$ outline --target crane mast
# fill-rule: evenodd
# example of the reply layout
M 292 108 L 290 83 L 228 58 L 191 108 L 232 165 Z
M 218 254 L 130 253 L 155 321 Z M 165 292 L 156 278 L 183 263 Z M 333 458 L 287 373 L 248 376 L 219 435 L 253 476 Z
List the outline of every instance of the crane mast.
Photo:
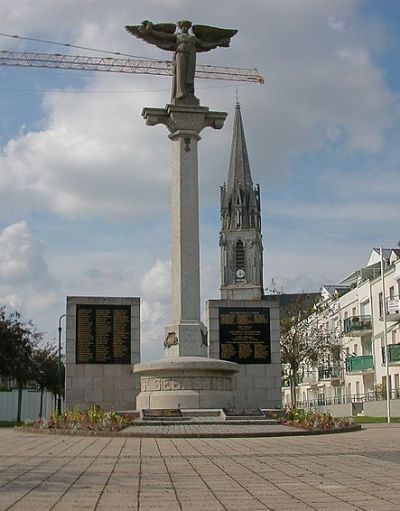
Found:
M 71 55 L 28 52 L 19 52 L 4 50 L 0 52 L 0 66 L 38 67 L 43 68 L 81 70 L 126 73 L 141 74 L 164 75 L 169 76 L 173 74 L 173 62 L 169 61 L 133 58 L 96 57 L 92 56 Z M 213 79 L 258 83 L 261 84 L 265 81 L 256 68 L 240 68 L 197 64 L 195 76 L 198 78 Z

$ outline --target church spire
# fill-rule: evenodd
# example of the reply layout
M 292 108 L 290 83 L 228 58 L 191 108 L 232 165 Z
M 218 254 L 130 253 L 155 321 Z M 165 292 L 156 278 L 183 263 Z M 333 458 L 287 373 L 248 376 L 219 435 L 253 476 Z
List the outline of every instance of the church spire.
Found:
M 247 187 L 253 188 L 253 184 L 251 176 L 247 149 L 242 119 L 240 106 L 239 102 L 236 102 L 235 109 L 235 113 L 231 151 L 229 170 L 227 185 L 227 190 L 228 194 L 232 192 L 236 185 L 243 189 Z
M 221 189 L 221 219 L 222 223 L 220 235 L 221 257 L 221 294 L 223 299 L 259 299 L 263 293 L 263 274 L 260 197 L 259 185 L 253 186 L 240 106 L 237 100 L 235 107 L 235 112 L 229 169 L 227 182 Z

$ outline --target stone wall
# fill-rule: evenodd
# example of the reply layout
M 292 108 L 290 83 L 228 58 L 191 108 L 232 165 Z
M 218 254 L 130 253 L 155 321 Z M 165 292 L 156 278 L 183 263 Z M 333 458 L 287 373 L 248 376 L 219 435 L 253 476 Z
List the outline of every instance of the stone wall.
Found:
M 67 297 L 66 338 L 66 387 L 65 404 L 68 409 L 77 406 L 83 409 L 92 404 L 99 404 L 106 410 L 136 410 L 136 398 L 140 390 L 140 384 L 139 377 L 132 372 L 133 364 L 140 362 L 140 298 L 94 297 Z M 121 364 L 109 363 L 76 363 L 76 310 L 78 304 L 89 305 L 130 306 L 131 333 L 130 358 L 130 363 Z
M 386 400 L 381 400 L 379 401 L 365 401 L 363 404 L 363 411 L 365 416 L 386 417 L 387 413 L 387 404 Z M 393 417 L 400 417 L 400 399 L 395 400 L 390 400 L 390 415 Z
M 207 302 L 208 350 L 208 356 L 212 358 L 220 358 L 220 341 L 219 308 L 256 308 L 269 309 L 270 313 L 271 348 L 271 364 L 239 364 L 239 373 L 234 376 L 235 396 L 235 407 L 242 408 L 281 408 L 281 376 L 280 341 L 279 302 L 272 300 L 260 299 L 262 300 L 211 300 Z

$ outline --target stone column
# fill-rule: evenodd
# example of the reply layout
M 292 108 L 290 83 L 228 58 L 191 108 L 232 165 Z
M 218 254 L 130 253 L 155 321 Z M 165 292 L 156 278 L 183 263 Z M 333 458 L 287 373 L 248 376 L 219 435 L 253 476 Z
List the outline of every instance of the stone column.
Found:
M 182 356 L 206 356 L 206 328 L 200 320 L 200 279 L 199 256 L 199 218 L 198 195 L 198 159 L 197 144 L 200 139 L 200 133 L 204 127 L 222 128 L 227 114 L 223 112 L 211 112 L 208 108 L 194 105 L 169 105 L 165 109 L 151 108 L 144 108 L 142 114 L 149 126 L 164 124 L 170 132 L 169 138 L 172 142 L 171 179 L 172 250 L 171 257 L 172 268 L 171 311 L 172 315 L 171 323 L 166 329 L 165 345 L 167 358 Z

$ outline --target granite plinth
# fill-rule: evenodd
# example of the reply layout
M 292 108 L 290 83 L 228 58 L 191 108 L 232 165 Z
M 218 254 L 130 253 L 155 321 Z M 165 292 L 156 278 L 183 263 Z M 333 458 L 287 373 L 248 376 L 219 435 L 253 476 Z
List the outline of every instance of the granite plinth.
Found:
M 233 406 L 234 398 L 233 376 L 238 370 L 238 365 L 234 363 L 205 357 L 177 357 L 136 364 L 133 369 L 134 373 L 139 375 L 141 380 L 141 391 L 137 398 L 137 409 L 166 408 L 192 408 L 196 409 L 209 408 L 229 408 Z

